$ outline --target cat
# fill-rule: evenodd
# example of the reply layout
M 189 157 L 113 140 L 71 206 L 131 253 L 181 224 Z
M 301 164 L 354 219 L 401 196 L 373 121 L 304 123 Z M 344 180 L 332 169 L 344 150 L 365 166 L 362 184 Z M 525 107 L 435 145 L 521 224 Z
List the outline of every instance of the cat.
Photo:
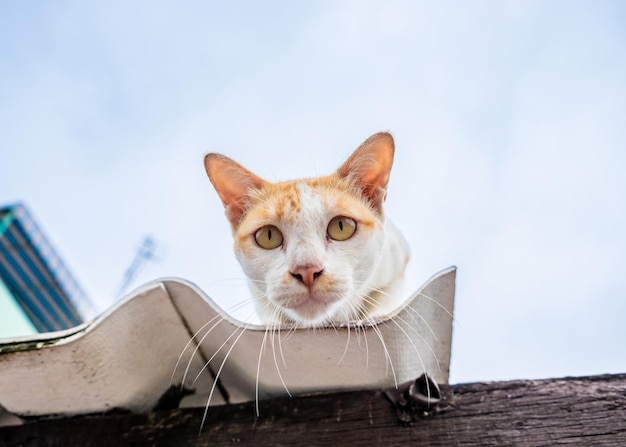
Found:
M 408 244 L 396 227 L 384 215 L 383 208 L 395 150 L 394 140 L 390 133 L 382 132 L 373 135 L 360 145 L 332 175 L 273 183 L 262 179 L 235 161 L 221 154 L 213 153 L 205 155 L 205 170 L 224 206 L 226 216 L 232 228 L 235 255 L 247 277 L 261 323 L 269 325 L 292 324 L 301 327 L 318 327 L 356 321 L 369 321 L 387 314 L 400 305 L 403 298 L 399 292 L 409 255 Z

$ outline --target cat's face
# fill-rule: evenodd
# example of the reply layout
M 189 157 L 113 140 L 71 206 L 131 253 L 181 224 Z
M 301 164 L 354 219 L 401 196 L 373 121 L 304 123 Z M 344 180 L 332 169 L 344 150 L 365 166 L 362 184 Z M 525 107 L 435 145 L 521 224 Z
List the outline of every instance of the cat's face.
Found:
M 372 135 L 332 176 L 275 183 L 264 181 L 232 160 L 219 154 L 208 154 L 204 166 L 224 205 L 233 230 L 236 257 L 250 281 L 251 288 L 257 298 L 260 315 L 267 322 L 290 321 L 307 325 L 314 325 L 334 321 L 357 320 L 367 306 L 366 294 L 372 289 L 371 278 L 378 265 L 380 251 L 385 239 L 383 223 L 382 204 L 393 158 L 393 140 L 388 133 Z
M 363 304 L 359 292 L 369 278 L 376 263 L 376 256 L 384 242 L 383 224 L 369 206 L 353 194 L 348 185 L 333 176 L 316 180 L 290 182 L 266 185 L 257 192 L 248 211 L 235 230 L 235 254 L 259 295 L 267 297 L 269 313 L 278 309 L 290 320 L 306 323 L 322 322 L 329 317 L 336 321 L 346 321 L 357 318 Z

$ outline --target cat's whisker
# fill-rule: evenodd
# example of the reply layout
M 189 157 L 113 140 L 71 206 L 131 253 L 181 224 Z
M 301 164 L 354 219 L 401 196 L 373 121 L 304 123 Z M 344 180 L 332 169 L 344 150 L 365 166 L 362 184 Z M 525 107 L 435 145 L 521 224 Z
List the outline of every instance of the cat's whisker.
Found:
M 392 322 L 403 332 L 413 347 L 415 351 L 421 365 L 423 373 L 427 373 L 424 362 L 419 350 L 413 342 L 411 338 L 401 325 L 395 319 L 391 319 Z M 441 372 L 441 366 L 438 358 L 430 345 L 417 331 L 413 326 L 409 325 L 406 321 L 401 318 L 398 318 L 413 330 L 424 343 L 430 351 L 437 365 L 439 371 Z M 430 384 L 428 380 L 426 382 L 427 399 L 430 400 L 431 396 Z
M 280 369 L 276 355 L 275 340 L 276 331 L 278 330 L 278 338 L 279 350 L 284 366 L 287 367 L 286 361 L 283 352 L 280 337 L 280 323 L 270 323 L 266 328 L 261 345 L 257 364 L 257 368 L 255 386 L 256 405 L 255 405 L 257 417 L 259 416 L 260 386 L 260 377 L 262 357 L 266 347 L 268 332 L 271 332 L 270 344 L 271 344 L 274 363 L 280 381 L 288 395 L 291 397 L 292 395 L 287 386 Z M 280 311 L 276 308 L 273 311 L 275 319 L 277 315 Z
M 425 345 L 432 355 L 437 364 L 439 371 L 441 371 L 441 367 L 440 362 L 430 343 L 419 332 L 415 326 L 407 321 L 398 314 L 397 314 L 391 319 L 387 321 L 393 321 L 404 334 L 408 340 L 413 346 L 418 356 L 424 370 L 425 366 L 420 353 L 409 334 L 395 321 L 398 320 L 405 324 Z M 409 309 L 423 321 L 433 336 L 434 340 L 438 341 L 437 337 L 433 330 L 423 317 L 419 313 L 417 310 L 409 306 Z M 369 301 L 373 298 L 369 296 L 364 297 L 365 301 Z M 386 293 L 381 291 L 380 293 Z
M 247 278 L 247 281 L 252 283 L 256 285 L 257 284 L 264 286 L 266 286 L 268 285 L 268 281 L 264 280 L 249 278 Z
M 364 344 L 365 346 L 366 356 L 365 361 L 366 359 L 365 366 L 367 370 L 369 363 L 369 348 L 367 339 L 366 326 L 367 322 L 361 319 L 362 320 L 352 320 L 348 321 L 347 326 L 348 328 L 352 327 L 357 339 L 357 345 L 360 349 Z M 363 338 L 363 342 L 360 340 Z M 345 357 L 345 351 L 344 354 Z
M 256 416 L 259 417 L 259 399 L 260 401 L 259 391 L 260 371 L 262 355 L 264 351 L 268 333 L 269 327 L 267 327 L 265 331 L 259 352 L 256 375 L 255 386 L 255 402 Z
M 415 314 L 425 325 L 433 337 L 435 341 L 438 341 L 438 338 L 435 332 L 430 325 L 426 319 L 420 314 L 419 310 L 409 304 L 408 306 L 404 307 L 410 312 Z M 380 288 L 375 288 L 374 291 L 379 293 L 384 296 L 388 297 L 391 295 L 384 290 Z M 374 304 L 376 304 L 372 301 L 369 301 Z M 440 307 L 444 307 L 441 304 Z M 450 312 L 446 312 L 449 314 L 450 316 Z M 424 294 L 419 294 L 422 295 Z
M 202 345 L 204 341 L 209 335 L 220 323 L 224 321 L 224 317 L 218 315 L 209 321 L 209 323 L 219 317 L 213 325 L 200 339 L 196 344 L 192 353 L 187 363 L 181 382 L 181 390 L 184 385 L 186 381 L 194 358 Z M 198 377 L 204 370 L 208 368 L 209 361 L 201 368 L 193 382 L 192 385 L 196 383 Z M 200 333 L 198 331 L 196 334 Z
M 452 313 L 444 306 L 435 299 L 423 293 L 420 293 L 419 296 L 421 296 L 429 300 L 443 310 L 451 319 L 455 324 L 459 325 L 458 321 L 457 321 Z
M 335 334 L 338 334 L 337 326 L 333 320 L 329 320 L 326 324 L 322 323 L 320 324 L 322 328 L 323 327 L 325 326 L 327 327 L 329 326 L 334 330 Z M 314 330 L 318 328 L 320 326 L 316 325 L 312 327 Z
M 251 325 L 247 324 L 243 327 L 240 327 L 235 329 L 223 342 L 215 351 L 211 357 L 206 361 L 204 365 L 195 377 L 192 383 L 192 387 L 196 383 L 203 371 L 208 368 L 211 362 L 219 353 L 222 349 L 237 332 L 238 331 L 244 332 Z M 221 318 L 203 337 L 198 344 L 197 350 L 204 340 L 215 327 L 225 320 L 225 318 Z M 236 344 L 236 340 L 229 350 L 228 353 L 232 350 L 232 347 Z M 237 336 L 237 341 L 238 340 L 241 335 Z
M 383 348 L 387 364 L 390 366 L 394 380 L 395 387 L 398 388 L 398 382 L 393 361 L 385 343 L 382 333 L 378 327 L 374 324 L 370 326 L 375 333 L 378 337 L 380 341 Z
M 368 337 L 367 333 L 368 327 L 372 325 L 369 319 L 360 319 L 353 322 L 353 326 L 356 334 L 357 334 L 357 342 L 359 347 L 361 348 L 363 343 L 365 349 L 365 369 L 367 370 L 369 367 L 369 350 Z M 361 342 L 361 338 L 363 338 L 363 342 Z
M 197 335 L 216 319 L 220 316 L 217 315 L 211 319 L 204 324 L 201 328 L 196 331 L 186 344 L 179 356 L 174 367 L 170 380 L 170 386 L 173 384 L 174 378 L 179 366 L 183 356 L 191 344 L 195 339 Z M 185 379 L 186 377 L 186 373 L 189 367 L 188 366 L 181 380 L 181 390 L 184 386 Z M 196 351 L 195 349 L 190 358 L 190 363 L 195 355 Z
M 218 319 L 218 320 L 198 341 L 187 363 L 181 382 L 181 390 L 186 380 L 193 360 L 205 340 L 218 325 L 226 319 L 218 314 L 211 319 L 200 328 L 192 337 L 181 354 L 181 357 L 189 345 L 198 334 L 212 322 Z M 245 300 L 236 305 L 235 305 L 228 309 L 230 311 L 235 311 L 253 302 L 250 298 L 249 300 Z M 201 370 L 196 378 L 192 383 L 195 384 L 199 375 L 201 374 L 204 369 L 208 368 L 209 360 Z M 254 314 L 247 317 L 251 318 Z M 174 371 L 176 371 L 176 366 Z
M 274 363 L 280 380 L 288 395 L 291 397 L 291 394 L 285 382 L 279 367 L 276 355 L 274 340 L 274 335 L 276 327 L 280 327 L 280 323 L 269 323 L 266 328 L 264 334 L 260 349 L 259 350 L 255 383 L 255 405 L 257 417 L 259 416 L 260 384 L 260 374 L 261 362 L 267 341 L 268 332 L 271 331 L 272 335 L 271 341 Z M 270 310 L 269 308 L 273 321 L 277 320 L 280 311 L 277 307 Z M 282 350 L 282 345 L 280 345 L 280 333 L 279 336 L 280 353 L 286 368 L 286 362 Z M 269 304 L 263 303 L 265 307 L 269 307 Z
M 291 325 L 290 327 L 289 325 L 289 329 L 285 338 L 285 341 L 289 341 L 293 336 L 296 332 L 298 328 L 294 325 Z
M 405 308 L 410 312 L 417 316 L 426 327 L 432 336 L 437 343 L 439 339 L 436 333 L 432 327 L 419 311 L 416 307 L 409 305 Z M 422 296 L 428 299 L 445 311 L 447 315 L 451 317 L 456 324 L 456 321 L 452 314 L 442 305 L 439 302 L 421 292 L 418 296 Z M 377 289 L 377 293 L 378 292 L 388 297 L 388 293 L 381 289 Z M 429 345 L 429 348 L 433 349 Z M 422 338 L 421 335 L 417 334 Z
M 288 388 L 280 370 L 277 359 L 275 347 L 275 339 L 276 331 L 278 331 L 278 334 L 280 354 L 283 360 L 284 364 L 286 368 L 286 363 L 282 352 L 282 348 L 280 348 L 280 326 L 272 325 L 272 334 L 271 343 L 274 361 L 275 366 L 280 380 L 285 390 L 289 397 L 292 397 L 292 395 Z
M 243 327 L 235 330 L 228 338 L 220 347 L 206 364 L 207 366 L 210 362 L 225 345 L 228 340 L 239 330 L 239 334 L 227 352 L 220 366 L 215 375 L 214 379 L 205 408 L 202 419 L 199 434 L 200 434 L 204 425 L 215 389 L 219 381 L 220 376 L 226 362 L 230 354 L 236 345 L 239 340 L 243 335 L 246 331 L 248 327 Z
M 436 333 L 428 322 L 421 314 L 418 309 L 409 306 L 408 309 L 412 314 L 421 320 L 421 321 L 426 327 L 429 331 L 435 341 L 437 342 L 439 341 L 438 337 Z
M 426 340 L 424 336 L 420 334 L 418 330 L 412 325 L 403 318 L 398 315 L 391 320 L 392 321 L 397 324 L 400 329 L 400 327 L 396 320 L 399 320 L 412 330 L 415 334 L 424 344 L 430 352 L 432 356 L 435 361 L 440 372 L 441 372 L 441 367 L 439 359 L 436 354 L 430 343 Z M 407 336 L 410 342 L 413 344 L 411 337 L 402 329 L 401 329 Z M 437 341 L 436 336 L 434 341 Z M 420 360 L 421 362 L 421 355 Z
M 426 368 L 421 354 L 419 350 L 415 344 L 412 339 L 403 327 L 394 319 L 390 319 L 385 321 L 385 323 L 390 322 L 394 323 L 397 328 L 403 333 L 413 348 L 417 356 L 422 369 L 422 372 L 426 372 Z M 431 348 L 431 351 L 436 358 L 434 353 Z M 400 320 L 402 321 L 406 324 L 405 320 Z
M 281 325 L 277 325 L 278 336 L 277 334 L 278 340 L 279 352 L 284 366 L 287 367 L 287 364 L 285 359 L 283 350 L 282 345 L 281 329 Z M 289 336 L 289 331 L 288 334 Z
M 351 321 L 347 324 L 351 324 L 353 326 L 356 339 L 357 346 L 360 348 L 362 343 L 361 340 L 361 331 L 359 325 L 359 321 L 360 320 L 356 319 Z
M 212 286 L 230 286 L 235 285 L 246 284 L 249 280 L 249 278 L 243 277 L 225 277 L 227 278 L 222 278 L 214 280 L 208 283 L 207 286 L 211 287 Z M 228 282 L 233 282 L 231 283 Z
M 337 363 L 339 366 L 345 357 L 348 350 L 350 339 L 350 326 L 349 322 L 346 326 L 347 333 L 346 342 L 343 353 L 338 362 Z
M 213 354 L 203 365 L 192 381 L 191 386 L 194 386 L 197 381 L 201 375 L 205 370 L 211 371 L 209 366 L 211 361 L 217 356 L 222 347 L 224 347 L 227 341 L 233 336 L 234 332 L 227 339 Z M 197 352 L 205 339 L 215 327 L 225 320 L 221 317 L 211 328 L 200 340 L 195 349 L 192 358 L 188 361 L 187 367 L 183 376 L 183 383 L 186 381 L 192 361 L 193 357 Z
M 366 370 L 369 369 L 369 347 L 367 334 L 365 328 L 363 328 L 363 334 L 365 342 L 366 354 L 366 363 L 365 368 L 366 366 Z

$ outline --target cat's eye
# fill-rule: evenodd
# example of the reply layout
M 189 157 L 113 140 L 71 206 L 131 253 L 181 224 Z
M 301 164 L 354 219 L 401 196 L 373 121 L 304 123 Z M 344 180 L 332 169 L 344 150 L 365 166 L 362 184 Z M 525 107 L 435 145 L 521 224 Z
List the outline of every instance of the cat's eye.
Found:
M 356 222 L 352 219 L 348 217 L 342 216 L 337 216 L 332 219 L 328 224 L 327 233 L 330 238 L 337 241 L 344 241 L 348 239 L 354 235 L 356 231 Z
M 256 243 L 262 248 L 270 250 L 278 247 L 282 244 L 283 240 L 283 236 L 279 229 L 272 225 L 266 225 L 257 230 L 254 235 Z

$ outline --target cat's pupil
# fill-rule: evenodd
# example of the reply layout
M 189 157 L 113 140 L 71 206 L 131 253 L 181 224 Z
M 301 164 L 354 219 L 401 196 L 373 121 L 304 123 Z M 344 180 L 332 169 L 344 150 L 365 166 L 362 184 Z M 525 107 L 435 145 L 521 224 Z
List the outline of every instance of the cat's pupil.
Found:
M 344 232 L 343 231 L 343 221 L 341 220 L 340 219 L 338 223 L 340 231 Z
M 271 229 L 268 229 L 268 240 L 271 240 L 272 238 L 272 233 Z

